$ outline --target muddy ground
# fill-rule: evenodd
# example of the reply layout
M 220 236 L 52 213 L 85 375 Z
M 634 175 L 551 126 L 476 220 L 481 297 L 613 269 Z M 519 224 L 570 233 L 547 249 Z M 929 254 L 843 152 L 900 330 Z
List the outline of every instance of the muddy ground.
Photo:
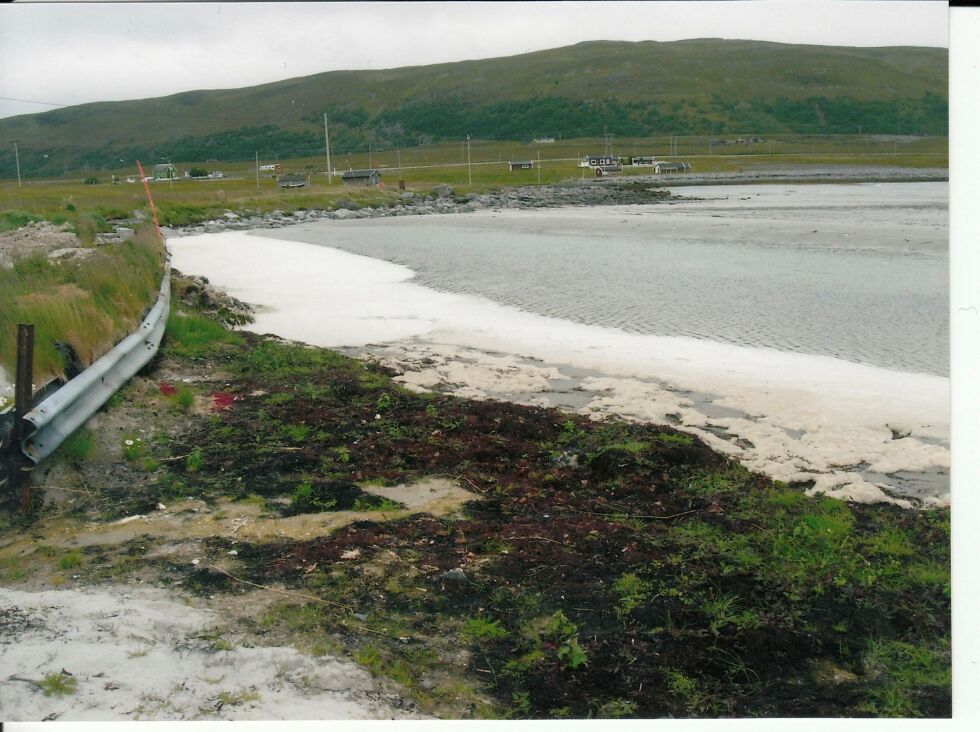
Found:
M 200 312 L 192 288 L 158 358 L 35 475 L 38 498 L 32 515 L 9 518 L 0 538 L 0 586 L 23 592 L 147 587 L 219 617 L 220 650 L 290 646 L 308 659 L 348 659 L 370 672 L 406 713 L 461 718 L 950 716 L 949 509 L 917 511 L 804 496 L 805 486 L 783 485 L 750 473 L 690 435 L 662 426 L 590 419 L 553 409 L 409 391 L 392 382 L 393 371 L 324 350 L 223 330 Z M 160 689 L 158 718 L 201 718 L 176 690 Z M 230 711 L 252 703 L 245 685 L 229 690 Z M 13 673 L 40 683 L 56 668 Z M 42 687 L 9 678 L 0 685 L 19 684 L 41 700 Z M 0 603 L 13 618 L 17 596 L 8 594 Z

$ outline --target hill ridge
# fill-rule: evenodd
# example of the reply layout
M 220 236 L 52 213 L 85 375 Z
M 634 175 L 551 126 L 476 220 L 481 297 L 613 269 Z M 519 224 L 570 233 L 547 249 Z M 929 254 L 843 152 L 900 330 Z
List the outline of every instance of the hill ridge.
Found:
M 593 41 L 517 55 L 384 69 L 328 71 L 240 88 L 191 90 L 135 100 L 94 102 L 0 120 L 0 135 L 20 141 L 21 161 L 39 174 L 58 174 L 62 167 L 103 167 L 120 158 L 144 157 L 245 159 L 257 149 L 298 152 L 322 146 L 322 113 L 330 114 L 332 142 L 341 150 L 391 147 L 465 137 L 524 139 L 542 135 L 573 137 L 595 136 L 606 129 L 618 135 L 761 133 L 825 133 L 948 134 L 948 50 L 928 47 L 834 47 L 736 39 L 687 39 L 680 41 Z M 0 177 L 14 176 L 13 151 L 0 150 Z

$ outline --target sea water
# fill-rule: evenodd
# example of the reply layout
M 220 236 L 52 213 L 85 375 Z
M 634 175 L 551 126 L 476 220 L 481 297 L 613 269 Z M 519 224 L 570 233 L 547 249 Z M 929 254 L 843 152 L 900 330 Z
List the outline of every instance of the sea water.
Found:
M 686 337 L 826 356 L 911 372 L 947 375 L 949 367 L 947 183 L 908 184 L 704 186 L 674 190 L 689 200 L 657 205 L 523 210 L 437 216 L 328 221 L 261 234 L 328 246 L 408 266 L 415 273 L 414 282 L 437 290 L 481 296 L 526 311 L 583 324 L 616 328 L 631 333 Z

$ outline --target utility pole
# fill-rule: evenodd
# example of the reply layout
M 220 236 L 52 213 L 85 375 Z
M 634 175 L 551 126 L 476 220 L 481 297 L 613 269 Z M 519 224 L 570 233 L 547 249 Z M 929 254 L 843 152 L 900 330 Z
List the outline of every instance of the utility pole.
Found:
M 369 169 L 373 168 L 373 145 L 369 143 Z
M 540 187 L 541 181 L 541 157 L 540 150 L 538 150 L 537 155 L 537 182 Z
M 256 191 L 260 190 L 259 189 L 259 160 L 258 153 L 256 150 L 255 157 L 255 164 L 256 186 Z
M 400 153 L 400 148 L 398 148 L 397 151 L 398 167 L 399 175 L 399 179 L 402 179 L 402 169 Z
M 332 171 L 330 157 L 328 126 L 327 114 L 325 112 L 323 116 L 324 120 L 325 140 L 326 157 L 327 161 L 328 185 L 332 185 Z
M 470 136 L 468 132 L 466 139 L 467 162 L 468 170 L 468 177 L 469 185 L 472 185 L 472 176 L 471 157 L 470 140 Z
M 19 163 L 19 153 L 17 144 L 18 142 L 16 139 L 11 142 L 13 142 L 15 153 L 16 166 L 18 183 L 18 187 L 21 187 L 22 184 L 21 179 L 21 175 Z

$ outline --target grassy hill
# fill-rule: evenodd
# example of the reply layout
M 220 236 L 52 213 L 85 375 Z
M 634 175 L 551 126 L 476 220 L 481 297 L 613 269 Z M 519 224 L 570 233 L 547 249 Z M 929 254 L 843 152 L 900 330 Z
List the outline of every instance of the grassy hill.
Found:
M 700 39 L 673 42 L 595 42 L 510 57 L 374 71 L 336 71 L 240 89 L 191 91 L 161 98 L 88 104 L 0 120 L 0 137 L 19 140 L 22 167 L 35 175 L 60 175 L 67 169 L 110 167 L 121 159 L 230 160 L 250 158 L 254 153 L 299 156 L 319 151 L 323 146 L 322 113 L 330 115 L 332 147 L 341 152 L 463 138 L 468 133 L 483 139 L 524 139 L 535 136 L 586 137 L 608 131 L 616 135 L 770 133 L 817 133 L 948 134 L 948 50 L 912 47 L 860 48 L 793 45 L 741 40 Z M 12 149 L 0 152 L 0 178 L 15 176 Z

